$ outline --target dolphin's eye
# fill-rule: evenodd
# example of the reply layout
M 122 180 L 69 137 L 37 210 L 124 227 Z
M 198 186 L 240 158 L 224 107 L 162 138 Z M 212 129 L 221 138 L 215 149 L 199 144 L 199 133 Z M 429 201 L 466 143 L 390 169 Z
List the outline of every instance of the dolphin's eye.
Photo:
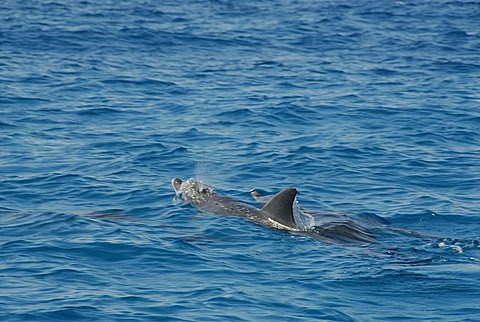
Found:
M 204 188 L 200 191 L 203 193 L 208 193 L 208 189 L 206 188 Z

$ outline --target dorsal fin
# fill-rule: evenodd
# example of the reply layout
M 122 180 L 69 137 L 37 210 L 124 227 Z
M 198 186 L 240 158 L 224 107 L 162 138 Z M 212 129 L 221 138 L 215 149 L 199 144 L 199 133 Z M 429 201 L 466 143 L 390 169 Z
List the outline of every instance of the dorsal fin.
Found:
M 271 219 L 281 224 L 289 227 L 296 228 L 296 226 L 293 215 L 293 204 L 297 191 L 295 188 L 286 188 L 275 195 L 262 209 L 269 217 Z

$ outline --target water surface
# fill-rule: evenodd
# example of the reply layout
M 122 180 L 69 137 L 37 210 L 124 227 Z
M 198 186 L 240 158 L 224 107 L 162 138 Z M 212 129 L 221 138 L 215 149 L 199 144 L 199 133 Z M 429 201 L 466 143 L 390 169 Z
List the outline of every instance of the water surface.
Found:
M 474 321 L 480 317 L 480 215 L 480 61 L 480 3 L 473 1 L 320 1 L 122 1 L 5 1 L 0 6 L 0 319 L 6 321 L 280 321 L 391 321 L 395 320 Z M 298 202 L 306 208 L 342 212 L 358 219 L 375 218 L 389 227 L 413 230 L 419 235 L 407 235 L 379 228 L 375 245 L 346 245 L 321 241 L 259 226 L 244 219 L 203 214 L 188 205 L 174 203 L 170 179 L 198 177 L 228 195 L 253 204 L 249 191 L 256 188 L 270 194 L 292 185 L 299 190 Z

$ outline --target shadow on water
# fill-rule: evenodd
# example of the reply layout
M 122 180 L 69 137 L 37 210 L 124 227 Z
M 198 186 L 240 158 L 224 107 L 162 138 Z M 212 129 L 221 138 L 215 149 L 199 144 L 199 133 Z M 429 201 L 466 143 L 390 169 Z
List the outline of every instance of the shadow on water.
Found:
M 129 222 L 134 221 L 137 219 L 136 218 L 128 214 L 122 210 L 120 209 L 112 209 L 108 210 L 98 211 L 83 213 L 78 213 L 77 215 L 79 216 L 88 218 L 101 220 L 115 222 Z

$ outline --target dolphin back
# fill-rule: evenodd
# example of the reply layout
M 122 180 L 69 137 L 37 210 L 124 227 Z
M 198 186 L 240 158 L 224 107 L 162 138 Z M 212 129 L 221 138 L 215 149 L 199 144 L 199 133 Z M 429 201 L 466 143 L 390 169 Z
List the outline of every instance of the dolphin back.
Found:
M 275 195 L 262 209 L 263 212 L 267 214 L 269 218 L 287 227 L 296 228 L 297 226 L 294 219 L 293 210 L 293 204 L 295 200 L 296 194 L 299 192 L 294 188 L 286 188 Z

